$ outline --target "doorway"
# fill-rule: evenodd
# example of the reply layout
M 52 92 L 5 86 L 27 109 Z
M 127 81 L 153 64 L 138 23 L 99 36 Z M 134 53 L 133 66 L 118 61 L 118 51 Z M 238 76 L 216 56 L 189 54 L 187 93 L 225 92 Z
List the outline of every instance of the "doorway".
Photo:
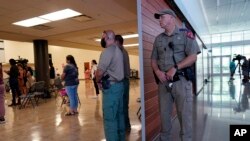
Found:
M 223 56 L 213 56 L 212 59 L 212 74 L 213 76 L 220 75 L 229 75 L 230 73 L 229 65 L 231 60 L 231 56 L 230 55 L 227 55 Z

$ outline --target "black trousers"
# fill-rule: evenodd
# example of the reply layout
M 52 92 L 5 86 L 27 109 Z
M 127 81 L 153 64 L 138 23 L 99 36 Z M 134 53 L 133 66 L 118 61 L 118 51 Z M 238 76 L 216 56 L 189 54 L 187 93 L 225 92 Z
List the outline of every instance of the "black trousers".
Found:
M 96 78 L 94 76 L 93 80 L 96 93 L 97 97 L 99 93 L 99 88 L 97 82 L 96 83 Z
M 12 104 L 16 104 L 16 97 L 18 97 L 18 103 L 22 102 L 20 100 L 21 93 L 19 89 L 18 82 L 17 80 L 10 80 L 9 83 L 10 83 L 10 87 L 12 94 Z

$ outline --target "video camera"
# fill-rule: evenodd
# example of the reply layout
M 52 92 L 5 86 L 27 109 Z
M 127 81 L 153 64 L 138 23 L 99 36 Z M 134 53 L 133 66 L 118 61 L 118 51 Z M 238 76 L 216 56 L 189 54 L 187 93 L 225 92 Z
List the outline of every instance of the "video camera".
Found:
M 240 63 L 241 60 L 245 60 L 247 58 L 245 56 L 238 54 L 239 55 L 235 55 L 235 58 L 234 56 L 233 61 L 238 60 Z
M 18 63 L 19 63 L 23 65 L 24 66 L 26 66 L 28 62 L 28 61 L 29 60 L 25 59 L 19 58 L 21 59 L 15 60 L 17 64 Z

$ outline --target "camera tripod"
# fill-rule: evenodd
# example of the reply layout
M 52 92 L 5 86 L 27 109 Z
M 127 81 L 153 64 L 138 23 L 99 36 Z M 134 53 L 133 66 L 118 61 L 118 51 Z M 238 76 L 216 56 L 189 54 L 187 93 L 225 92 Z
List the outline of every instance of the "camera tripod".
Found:
M 239 67 L 239 71 L 238 71 L 240 75 L 240 80 L 241 78 L 241 73 L 242 75 L 241 70 L 241 64 L 239 59 L 238 62 L 238 63 L 235 68 L 233 72 L 233 76 L 232 74 L 233 77 L 237 68 L 238 67 Z

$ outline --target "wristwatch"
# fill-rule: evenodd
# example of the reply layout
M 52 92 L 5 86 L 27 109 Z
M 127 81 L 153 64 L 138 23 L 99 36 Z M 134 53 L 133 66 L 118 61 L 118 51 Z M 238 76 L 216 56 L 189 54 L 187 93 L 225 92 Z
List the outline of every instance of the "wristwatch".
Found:
M 175 63 L 174 67 L 177 71 L 178 69 L 178 65 L 176 64 Z

